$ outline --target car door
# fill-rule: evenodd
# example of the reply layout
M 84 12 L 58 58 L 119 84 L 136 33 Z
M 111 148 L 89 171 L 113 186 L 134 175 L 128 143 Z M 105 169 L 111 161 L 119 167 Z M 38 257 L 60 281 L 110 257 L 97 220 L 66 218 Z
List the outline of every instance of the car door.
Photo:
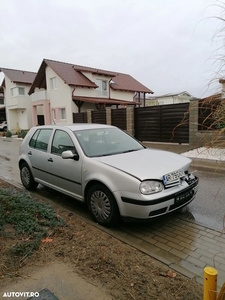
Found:
M 81 189 L 82 184 L 81 182 L 82 156 L 80 156 L 78 160 L 70 159 L 63 159 L 61 155 L 63 151 L 71 150 L 73 153 L 77 153 L 77 152 L 73 138 L 65 131 L 60 129 L 56 129 L 53 137 L 52 142 L 48 156 L 48 164 L 49 182 L 55 189 L 67 194 L 78 199 L 78 200 L 82 200 L 82 187 Z
M 46 128 L 44 129 L 38 129 L 34 134 L 31 139 L 29 143 L 28 154 L 29 159 L 31 164 L 33 177 L 43 184 L 48 181 L 49 174 L 48 173 L 48 165 L 47 160 L 49 155 L 47 153 L 49 145 L 49 141 L 51 137 L 53 130 L 54 129 L 50 129 Z

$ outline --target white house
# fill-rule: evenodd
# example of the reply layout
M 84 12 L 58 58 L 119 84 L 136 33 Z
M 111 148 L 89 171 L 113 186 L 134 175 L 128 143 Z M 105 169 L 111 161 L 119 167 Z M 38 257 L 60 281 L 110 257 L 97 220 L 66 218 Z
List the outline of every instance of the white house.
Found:
M 6 117 L 7 121 L 8 129 L 13 132 L 23 129 L 29 129 L 32 125 L 31 101 L 31 97 L 27 94 L 35 77 L 37 73 L 31 72 L 4 68 L 0 68 L 0 72 L 4 72 L 4 78 L 1 87 L 1 94 L 3 94 L 3 105 L 5 108 Z
M 138 105 L 135 95 L 153 93 L 150 89 L 146 87 L 129 75 L 121 73 L 87 67 L 46 59 L 44 59 L 40 67 L 29 91 L 32 101 L 33 125 L 40 124 L 49 124 L 53 123 L 62 124 L 68 124 L 73 123 L 73 113 L 83 112 L 89 109 L 101 109 L 107 106 L 117 106 Z
M 189 102 L 194 99 L 196 98 L 186 91 L 184 91 L 179 93 L 173 94 L 171 93 L 158 96 L 151 96 L 147 99 L 145 100 L 146 106 L 156 105 L 160 105 L 173 104 Z

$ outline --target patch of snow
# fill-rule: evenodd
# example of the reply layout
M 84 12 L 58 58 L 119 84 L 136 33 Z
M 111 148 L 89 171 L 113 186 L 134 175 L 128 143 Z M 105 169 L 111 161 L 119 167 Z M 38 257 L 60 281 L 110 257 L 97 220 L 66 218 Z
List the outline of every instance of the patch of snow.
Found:
M 211 148 L 202 147 L 195 149 L 181 154 L 181 155 L 192 158 L 205 159 L 225 161 L 225 149 L 215 148 Z

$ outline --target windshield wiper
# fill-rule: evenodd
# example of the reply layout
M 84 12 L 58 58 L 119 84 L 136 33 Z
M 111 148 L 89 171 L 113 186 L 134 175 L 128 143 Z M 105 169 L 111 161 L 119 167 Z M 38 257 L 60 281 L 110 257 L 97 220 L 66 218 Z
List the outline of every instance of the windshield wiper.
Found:
M 124 151 L 121 153 L 127 153 L 137 151 L 141 150 L 139 149 L 131 149 L 129 150 Z

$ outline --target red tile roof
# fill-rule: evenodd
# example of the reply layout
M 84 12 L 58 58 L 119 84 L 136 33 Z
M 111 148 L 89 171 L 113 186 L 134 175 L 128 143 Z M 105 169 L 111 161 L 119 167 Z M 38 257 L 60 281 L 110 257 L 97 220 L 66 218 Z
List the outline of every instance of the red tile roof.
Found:
M 73 96 L 73 100 L 77 100 L 85 102 L 96 103 L 101 103 L 113 105 L 113 104 L 118 105 L 136 105 L 140 104 L 138 102 L 134 102 L 122 100 L 107 98 L 101 98 L 87 97 Z
M 112 79 L 114 83 L 110 86 L 115 90 L 120 90 L 136 92 L 154 93 L 146 87 L 129 75 L 116 72 L 112 72 L 110 71 L 93 68 L 66 63 L 52 60 L 44 59 L 40 67 L 36 77 L 30 89 L 29 94 L 33 94 L 35 87 L 42 88 L 46 88 L 45 71 L 46 65 L 52 68 L 56 74 L 63 79 L 65 83 L 71 86 L 80 86 L 94 88 L 98 86 L 86 77 L 82 72 L 88 72 L 93 74 L 97 74 L 101 75 L 108 76 Z
M 32 84 L 36 75 L 36 74 L 37 73 L 33 72 L 18 70 L 4 68 L 0 68 L 0 72 L 3 72 L 11 81 L 15 83 L 28 84 Z
M 136 92 L 140 92 L 153 93 L 150 89 L 147 88 L 131 76 L 127 74 L 119 73 L 118 72 L 117 76 L 112 79 L 112 81 L 115 83 L 111 83 L 111 88 L 115 90 L 123 90 Z

